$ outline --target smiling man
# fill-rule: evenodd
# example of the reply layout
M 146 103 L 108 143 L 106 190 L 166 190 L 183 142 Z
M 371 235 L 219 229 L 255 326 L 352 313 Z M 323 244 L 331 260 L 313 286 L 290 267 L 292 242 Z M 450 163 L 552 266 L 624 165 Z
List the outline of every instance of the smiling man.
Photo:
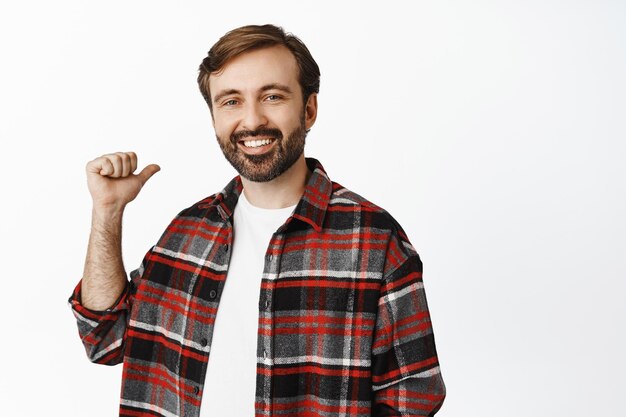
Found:
M 445 396 L 423 284 L 421 261 L 399 224 L 385 211 L 329 179 L 320 162 L 304 156 L 305 138 L 316 120 L 320 70 L 303 42 L 275 25 L 240 27 L 224 35 L 212 48 L 200 66 L 198 84 L 209 107 L 219 147 L 239 174 L 220 192 L 202 200 L 179 213 L 128 280 L 121 259 L 121 228 L 123 211 L 159 167 L 150 164 L 137 175 L 137 156 L 130 151 L 104 155 L 86 164 L 88 183 L 93 202 L 92 225 L 84 273 L 70 300 L 88 356 L 93 362 L 111 365 L 124 362 L 119 416 L 432 416 L 439 410 Z

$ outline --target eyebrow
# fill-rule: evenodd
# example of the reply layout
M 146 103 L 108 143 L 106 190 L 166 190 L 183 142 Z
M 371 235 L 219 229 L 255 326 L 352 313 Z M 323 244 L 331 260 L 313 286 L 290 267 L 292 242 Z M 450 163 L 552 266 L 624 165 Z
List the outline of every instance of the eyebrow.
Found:
M 219 101 L 224 97 L 232 94 L 236 94 L 240 93 L 240 91 L 235 89 L 229 89 L 224 91 L 223 91 L 215 96 L 213 99 L 214 104 L 215 103 Z
M 276 83 L 272 83 L 261 87 L 260 91 L 264 92 L 270 90 L 279 90 L 289 94 L 293 93 L 292 92 L 292 91 L 288 86 L 281 84 Z
M 279 90 L 291 95 L 292 91 L 291 88 L 286 85 L 277 83 L 272 83 L 263 86 L 258 90 L 261 92 L 272 90 Z M 241 91 L 236 89 L 229 89 L 221 92 L 214 97 L 213 102 L 215 103 L 219 101 L 223 98 L 229 95 L 236 94 L 241 94 Z

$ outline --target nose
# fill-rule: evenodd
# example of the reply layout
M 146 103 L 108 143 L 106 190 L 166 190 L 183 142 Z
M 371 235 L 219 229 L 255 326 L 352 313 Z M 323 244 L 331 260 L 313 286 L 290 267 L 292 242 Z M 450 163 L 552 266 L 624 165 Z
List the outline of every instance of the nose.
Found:
M 242 122 L 242 129 L 253 131 L 260 127 L 267 125 L 267 119 L 262 107 L 259 103 L 255 102 L 251 102 L 253 103 L 248 103 L 245 107 Z

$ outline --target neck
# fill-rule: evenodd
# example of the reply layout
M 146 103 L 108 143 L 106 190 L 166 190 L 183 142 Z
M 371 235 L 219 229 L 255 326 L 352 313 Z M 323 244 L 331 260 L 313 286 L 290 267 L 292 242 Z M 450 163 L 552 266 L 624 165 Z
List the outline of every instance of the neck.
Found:
M 310 174 L 303 154 L 289 169 L 275 179 L 265 182 L 254 182 L 242 177 L 243 191 L 248 201 L 253 205 L 257 207 L 269 209 L 276 209 L 288 207 L 297 204 L 304 192 L 307 180 Z

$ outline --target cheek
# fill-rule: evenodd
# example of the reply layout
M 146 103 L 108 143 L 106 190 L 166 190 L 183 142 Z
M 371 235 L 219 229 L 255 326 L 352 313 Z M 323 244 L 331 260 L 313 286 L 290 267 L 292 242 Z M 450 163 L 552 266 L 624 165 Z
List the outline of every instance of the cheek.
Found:
M 229 138 L 234 131 L 237 125 L 233 121 L 223 117 L 216 117 L 214 120 L 213 126 L 216 134 L 221 138 Z
M 280 112 L 276 113 L 273 119 L 276 125 L 280 127 L 283 132 L 288 132 L 299 126 L 302 116 L 299 112 L 294 111 L 291 109 L 285 109 L 285 111 Z

